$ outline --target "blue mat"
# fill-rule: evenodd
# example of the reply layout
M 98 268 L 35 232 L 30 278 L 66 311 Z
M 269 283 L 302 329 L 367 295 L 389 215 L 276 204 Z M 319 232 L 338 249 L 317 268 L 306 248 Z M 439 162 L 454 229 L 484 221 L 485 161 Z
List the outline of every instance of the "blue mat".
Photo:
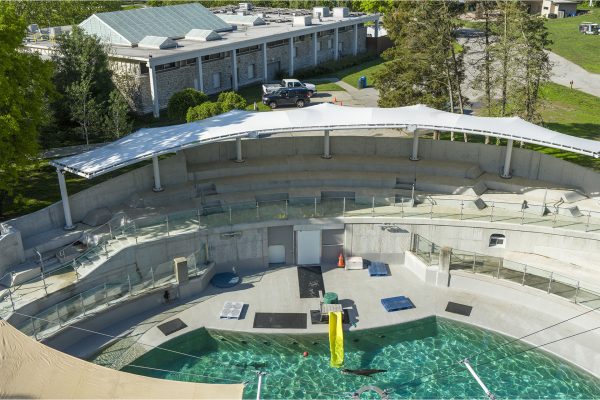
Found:
M 372 276 L 387 276 L 388 272 L 386 264 L 382 262 L 371 262 L 371 263 L 368 267 L 369 275 Z
M 415 307 L 411 300 L 404 296 L 400 296 L 394 297 L 382 299 L 381 298 L 381 302 L 385 309 L 389 312 L 395 311 L 415 308 Z
M 210 282 L 212 285 L 218 288 L 229 288 L 234 286 L 240 282 L 240 277 L 233 273 L 227 272 L 225 273 L 219 273 L 214 275 Z

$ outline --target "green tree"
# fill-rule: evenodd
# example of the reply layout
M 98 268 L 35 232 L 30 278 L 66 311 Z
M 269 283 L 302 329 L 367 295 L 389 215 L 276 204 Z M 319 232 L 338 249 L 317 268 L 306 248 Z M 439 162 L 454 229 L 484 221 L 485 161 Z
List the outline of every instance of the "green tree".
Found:
M 82 89 L 89 89 L 89 96 L 85 96 L 86 102 L 88 97 L 99 107 L 104 107 L 109 99 L 109 95 L 114 89 L 112 78 L 112 72 L 109 67 L 107 49 L 96 36 L 87 35 L 81 28 L 75 27 L 70 35 L 62 35 L 58 40 L 58 51 L 52 58 L 56 67 L 54 80 L 58 93 L 65 97 L 53 103 L 53 107 L 55 111 L 59 128 L 68 129 L 73 126 L 70 121 L 76 120 L 72 114 L 73 108 L 70 104 L 70 95 L 75 97 L 75 101 L 82 102 Z
M 231 91 L 229 92 L 223 92 L 219 94 L 217 101 L 221 104 L 222 112 L 227 112 L 234 109 L 245 109 L 247 105 L 246 100 L 242 96 L 237 93 Z
M 25 52 L 22 46 L 26 24 L 23 18 L 18 16 L 13 4 L 4 1 L 0 5 L 0 59 L 0 217 L 6 205 L 16 197 L 18 184 L 21 177 L 19 171 L 37 155 L 37 146 L 40 127 L 46 122 L 48 114 L 46 105 L 49 97 L 55 93 L 52 83 L 52 66 L 50 62 L 43 61 L 36 55 Z
M 208 100 L 208 96 L 204 93 L 191 88 L 186 88 L 172 95 L 169 99 L 167 109 L 169 117 L 174 120 L 184 120 L 186 117 L 188 109 L 199 105 Z
M 66 90 L 66 97 L 68 101 L 70 109 L 71 119 L 78 124 L 78 129 L 85 140 L 87 145 L 89 145 L 89 138 L 90 134 L 94 134 L 99 132 L 101 127 L 101 117 L 103 110 L 103 105 L 96 102 L 91 92 L 92 82 L 90 77 L 84 77 L 79 81 L 72 83 Z
M 221 114 L 223 111 L 221 107 L 221 103 L 207 101 L 197 106 L 190 108 L 187 113 L 186 118 L 187 122 L 191 122 L 208 118 Z
M 118 138 L 130 133 L 133 125 L 129 115 L 130 108 L 127 102 L 121 93 L 117 90 L 113 90 L 110 95 L 107 110 L 107 112 L 104 123 L 104 128 L 107 134 L 115 138 Z
M 92 0 L 88 1 L 76 0 L 47 0 L 39 1 L 19 0 L 14 2 L 18 15 L 22 16 L 27 24 L 36 24 L 41 27 L 45 27 L 67 25 L 76 25 L 95 13 L 117 11 L 121 9 L 122 1 L 106 1 Z

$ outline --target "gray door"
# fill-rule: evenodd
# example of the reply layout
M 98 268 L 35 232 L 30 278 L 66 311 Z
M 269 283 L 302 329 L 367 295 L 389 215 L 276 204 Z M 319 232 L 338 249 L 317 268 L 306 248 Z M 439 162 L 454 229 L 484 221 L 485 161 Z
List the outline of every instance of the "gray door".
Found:
M 276 62 L 272 62 L 267 64 L 267 80 L 270 81 L 274 81 L 276 78 L 277 73 L 280 69 L 280 62 L 278 61 Z

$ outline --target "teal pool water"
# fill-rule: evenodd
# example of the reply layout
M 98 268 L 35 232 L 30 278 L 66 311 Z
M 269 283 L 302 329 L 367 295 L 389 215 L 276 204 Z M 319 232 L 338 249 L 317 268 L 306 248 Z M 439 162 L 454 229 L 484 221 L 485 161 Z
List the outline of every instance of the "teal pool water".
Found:
M 170 341 L 162 347 L 193 355 L 200 358 L 179 355 L 156 349 L 151 351 L 124 368 L 128 372 L 174 380 L 210 383 L 227 383 L 249 381 L 243 393 L 245 398 L 256 398 L 257 383 L 256 370 L 267 371 L 260 397 L 272 399 L 295 399 L 348 398 L 348 394 L 365 385 L 372 385 L 391 390 L 390 398 L 485 398 L 479 386 L 458 361 L 470 356 L 471 363 L 492 392 L 499 398 L 537 399 L 542 398 L 600 398 L 600 380 L 580 370 L 560 359 L 538 350 L 522 352 L 531 346 L 518 341 L 497 349 L 511 339 L 499 334 L 452 321 L 436 318 L 428 318 L 416 322 L 377 329 L 345 333 L 345 369 L 383 369 L 388 371 L 368 377 L 341 374 L 339 370 L 329 366 L 328 340 L 326 335 L 261 335 L 199 330 Z M 138 368 L 133 365 L 172 371 L 166 372 Z M 306 358 L 301 354 L 305 351 L 310 352 Z

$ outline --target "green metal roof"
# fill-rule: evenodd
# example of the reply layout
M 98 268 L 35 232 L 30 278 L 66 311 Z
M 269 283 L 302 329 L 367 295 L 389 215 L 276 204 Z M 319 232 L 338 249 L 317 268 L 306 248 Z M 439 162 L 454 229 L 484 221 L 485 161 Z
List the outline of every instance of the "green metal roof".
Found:
M 94 14 L 79 25 L 90 34 L 95 34 L 106 40 L 106 32 L 110 30 L 110 42 L 117 44 L 127 44 L 134 45 L 140 42 L 144 37 L 149 36 L 176 38 L 183 38 L 191 29 L 202 29 L 216 31 L 230 31 L 232 27 L 203 6 L 197 3 L 160 7 L 152 7 L 111 12 Z

